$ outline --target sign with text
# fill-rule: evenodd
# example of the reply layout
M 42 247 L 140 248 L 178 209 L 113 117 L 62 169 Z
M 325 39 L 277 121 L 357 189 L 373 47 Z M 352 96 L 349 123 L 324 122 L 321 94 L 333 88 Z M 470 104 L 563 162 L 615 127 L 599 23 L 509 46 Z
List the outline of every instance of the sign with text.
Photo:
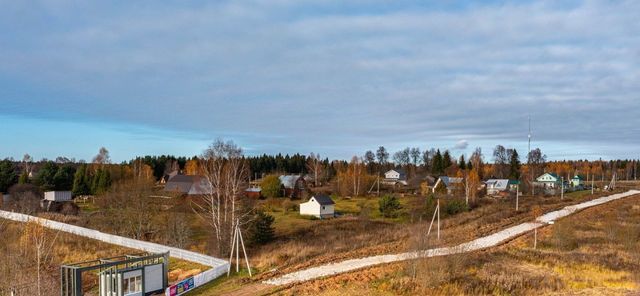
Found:
M 176 296 L 184 294 L 186 292 L 195 288 L 195 282 L 193 277 L 184 280 L 178 283 L 167 288 L 165 295 L 168 296 Z

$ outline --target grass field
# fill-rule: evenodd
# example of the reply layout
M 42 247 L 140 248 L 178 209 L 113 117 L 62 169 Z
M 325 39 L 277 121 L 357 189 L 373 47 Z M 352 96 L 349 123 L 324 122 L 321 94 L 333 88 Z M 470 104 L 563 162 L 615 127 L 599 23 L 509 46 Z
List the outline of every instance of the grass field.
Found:
M 416 209 L 416 205 L 425 205 L 425 198 L 410 196 L 400 198 L 403 207 L 398 219 L 383 219 L 377 209 L 378 198 L 335 198 L 336 208 L 344 214 L 341 218 L 322 220 L 311 220 L 301 217 L 294 211 L 284 211 L 282 206 L 273 201 L 264 201 L 272 204 L 266 208 L 276 209 L 269 212 L 276 217 L 276 226 L 278 237 L 275 242 L 251 250 L 250 258 L 254 273 L 253 279 L 237 277 L 219 279 L 214 288 L 201 289 L 201 295 L 233 295 L 235 290 L 247 285 L 255 285 L 262 280 L 290 272 L 321 264 L 368 256 L 401 252 L 443 245 L 452 245 L 490 234 L 510 226 L 533 220 L 532 212 L 533 206 L 539 206 L 543 213 L 611 193 L 597 193 L 593 196 L 587 191 L 567 193 L 563 200 L 558 197 L 536 197 L 524 196 L 520 198 L 520 210 L 515 212 L 515 198 L 482 198 L 469 210 L 450 216 L 443 210 L 442 223 L 442 240 L 438 242 L 431 242 L 427 245 L 420 244 L 420 233 L 425 233 L 433 211 L 429 206 Z M 374 286 L 381 285 L 380 293 L 394 295 L 398 292 L 384 288 L 391 283 L 379 280 L 369 283 Z M 348 290 L 330 288 L 337 291 L 357 290 L 362 287 L 353 287 L 348 279 L 339 284 Z M 357 282 L 362 280 L 355 273 L 350 275 Z M 404 271 L 403 267 L 393 272 L 397 275 Z M 298 289 L 281 291 L 296 294 Z M 305 288 L 300 291 L 310 294 L 315 294 Z M 441 200 L 444 209 L 448 200 Z
M 533 235 L 526 235 L 496 249 L 455 256 L 417 260 L 409 262 L 379 266 L 357 272 L 300 284 L 280 290 L 275 294 L 290 295 L 463 295 L 633 295 L 640 292 L 640 195 L 587 210 L 561 220 L 538 231 L 538 248 L 533 250 Z

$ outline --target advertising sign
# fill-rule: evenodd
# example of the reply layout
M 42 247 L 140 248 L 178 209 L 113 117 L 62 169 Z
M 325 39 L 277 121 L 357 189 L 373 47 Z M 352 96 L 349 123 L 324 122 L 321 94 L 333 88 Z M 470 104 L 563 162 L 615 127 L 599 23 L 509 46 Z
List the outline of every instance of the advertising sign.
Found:
M 176 296 L 181 295 L 186 292 L 195 288 L 195 282 L 193 277 L 184 280 L 176 284 L 169 287 L 167 291 L 168 291 L 167 296 Z

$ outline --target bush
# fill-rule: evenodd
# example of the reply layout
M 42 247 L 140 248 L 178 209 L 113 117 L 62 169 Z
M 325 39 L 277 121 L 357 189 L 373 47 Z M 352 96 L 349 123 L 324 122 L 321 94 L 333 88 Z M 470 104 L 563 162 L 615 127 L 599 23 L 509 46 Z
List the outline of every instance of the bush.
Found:
M 260 185 L 261 187 L 262 196 L 263 195 L 268 198 L 272 198 L 281 196 L 281 189 L 282 185 L 277 175 L 267 175 L 263 180 Z
M 394 196 L 387 195 L 382 197 L 379 201 L 379 210 L 383 216 L 383 217 L 388 218 L 392 218 L 397 217 L 398 213 L 398 212 L 401 208 L 399 201 L 395 196 Z
M 275 218 L 272 216 L 263 212 L 258 212 L 251 226 L 251 242 L 260 245 L 265 244 L 273 240 L 275 236 L 275 231 L 273 225 Z
M 76 216 L 79 214 L 80 210 L 80 209 L 75 203 L 71 202 L 65 202 L 62 206 L 60 210 L 60 213 L 64 215 L 71 215 Z
M 449 215 L 454 215 L 459 213 L 464 212 L 469 210 L 469 208 L 465 201 L 459 200 L 451 200 L 446 203 L 444 211 Z

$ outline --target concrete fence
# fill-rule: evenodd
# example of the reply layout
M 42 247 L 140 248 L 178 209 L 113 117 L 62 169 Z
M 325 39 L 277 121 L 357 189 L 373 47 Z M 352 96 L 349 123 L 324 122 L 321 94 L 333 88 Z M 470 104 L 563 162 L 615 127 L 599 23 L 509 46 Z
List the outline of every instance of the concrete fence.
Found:
M 35 221 L 48 228 L 61 231 L 72 234 L 97 240 L 116 245 L 148 252 L 159 253 L 169 252 L 171 257 L 180 259 L 212 267 L 212 268 L 194 277 L 197 287 L 205 284 L 224 274 L 228 270 L 229 264 L 227 261 L 195 252 L 148 242 L 105 233 L 95 230 L 55 221 L 18 213 L 4 211 L 0 210 L 0 218 L 20 222 L 24 222 Z

